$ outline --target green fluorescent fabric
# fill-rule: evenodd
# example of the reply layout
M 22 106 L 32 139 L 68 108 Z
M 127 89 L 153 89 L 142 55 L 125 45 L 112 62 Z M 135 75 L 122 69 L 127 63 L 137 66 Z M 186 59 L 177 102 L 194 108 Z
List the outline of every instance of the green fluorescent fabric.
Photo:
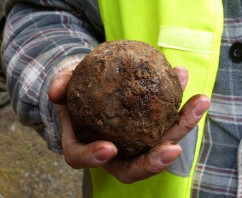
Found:
M 160 31 L 158 43 L 159 46 L 167 48 L 171 48 L 179 50 L 209 54 L 210 54 L 212 49 L 210 48 L 212 47 L 213 35 L 211 32 L 207 31 L 188 29 L 190 28 L 174 27 L 160 27 Z
M 190 75 L 190 79 L 183 97 L 183 103 L 194 94 L 202 93 L 211 96 L 217 72 L 221 40 L 223 28 L 223 13 L 221 0 L 175 0 L 171 1 L 165 0 L 99 0 L 99 7 L 104 25 L 106 37 L 107 40 L 117 40 L 124 39 L 144 41 L 152 45 L 164 53 L 169 62 L 174 66 L 185 66 L 189 71 Z M 193 173 L 197 160 L 201 143 L 204 125 L 204 117 L 199 124 L 199 131 L 197 135 L 196 150 L 190 172 L 189 176 L 185 177 L 180 176 L 167 171 L 145 180 L 127 185 L 121 183 L 101 168 L 91 169 L 91 175 L 94 187 L 94 198 L 109 198 L 113 197 L 124 198 L 130 197 L 135 198 L 190 198 L 190 193 L 192 182 Z

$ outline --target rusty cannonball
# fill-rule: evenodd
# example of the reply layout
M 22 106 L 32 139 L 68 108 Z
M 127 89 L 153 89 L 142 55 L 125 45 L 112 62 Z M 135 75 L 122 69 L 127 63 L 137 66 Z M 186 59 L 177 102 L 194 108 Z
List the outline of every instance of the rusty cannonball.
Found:
M 157 144 L 164 133 L 172 127 L 178 120 L 178 111 L 182 98 L 182 88 L 175 73 L 163 54 L 153 47 L 143 42 L 126 40 L 120 40 L 118 41 L 104 42 L 97 47 L 84 58 L 75 69 L 68 86 L 67 97 L 67 102 L 73 129 L 76 136 L 82 143 L 88 143 L 99 140 L 105 140 L 113 142 L 118 147 L 118 153 L 117 157 L 121 158 L 126 157 L 131 157 L 146 152 Z

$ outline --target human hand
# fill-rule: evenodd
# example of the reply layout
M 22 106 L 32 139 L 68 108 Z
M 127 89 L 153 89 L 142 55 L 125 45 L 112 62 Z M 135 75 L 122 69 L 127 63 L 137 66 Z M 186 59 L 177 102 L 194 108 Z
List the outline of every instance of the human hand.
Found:
M 152 176 L 163 171 L 181 154 L 182 150 L 180 146 L 176 143 L 190 132 L 197 124 L 206 110 L 209 108 L 210 100 L 205 95 L 196 95 L 189 99 L 179 112 L 180 117 L 179 122 L 168 131 L 162 138 L 158 145 L 147 153 L 131 159 L 114 159 L 118 151 L 113 143 L 105 141 L 99 141 L 88 144 L 83 144 L 77 140 L 73 132 L 66 104 L 66 88 L 72 74 L 72 70 L 76 67 L 73 66 L 65 69 L 59 73 L 53 78 L 49 93 L 49 97 L 52 102 L 56 104 L 56 108 L 61 121 L 62 131 L 62 145 L 66 162 L 72 167 L 77 169 L 98 167 L 102 166 L 119 180 L 124 183 L 132 183 Z M 184 90 L 188 79 L 188 73 L 186 69 L 182 67 L 178 67 L 174 69 Z

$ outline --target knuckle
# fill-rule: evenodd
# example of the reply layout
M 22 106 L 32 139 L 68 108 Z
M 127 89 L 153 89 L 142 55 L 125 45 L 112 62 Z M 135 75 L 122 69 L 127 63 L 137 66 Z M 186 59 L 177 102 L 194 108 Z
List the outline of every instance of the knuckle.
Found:
M 64 159 L 67 164 L 68 165 L 74 169 L 79 169 L 84 168 L 84 165 L 82 161 L 80 160 L 76 160 L 78 159 L 75 155 L 71 155 L 67 153 L 64 153 Z
M 195 118 L 191 118 L 188 120 L 184 120 L 182 123 L 182 125 L 184 129 L 184 131 L 191 131 L 197 124 L 197 120 L 193 119 Z
M 135 179 L 131 177 L 126 175 L 127 174 L 120 174 L 115 176 L 116 178 L 117 179 L 121 182 L 125 184 L 131 184 L 135 182 L 136 180 Z
M 189 124 L 188 122 L 188 124 L 184 126 L 185 131 L 191 131 L 195 126 L 193 124 Z
M 164 168 L 165 167 L 161 164 L 157 164 L 159 163 L 155 164 L 148 164 L 147 166 L 145 175 L 150 176 L 160 173 Z

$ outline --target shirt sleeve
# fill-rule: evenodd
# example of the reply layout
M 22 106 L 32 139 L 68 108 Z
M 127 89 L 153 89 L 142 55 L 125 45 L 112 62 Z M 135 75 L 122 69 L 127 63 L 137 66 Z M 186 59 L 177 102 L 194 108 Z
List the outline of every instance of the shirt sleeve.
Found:
M 53 75 L 62 70 L 69 65 L 78 64 L 83 58 L 87 54 L 99 43 L 94 37 L 96 33 L 94 29 L 88 23 L 69 12 L 65 10 L 52 8 L 55 6 L 47 7 L 26 3 L 17 3 L 11 10 L 8 15 L 5 27 L 2 48 L 2 59 L 3 70 L 7 77 L 7 84 L 13 108 L 22 123 L 32 127 L 46 140 L 50 149 L 56 152 L 61 152 L 61 134 L 60 129 L 53 104 L 48 100 L 48 89 Z

